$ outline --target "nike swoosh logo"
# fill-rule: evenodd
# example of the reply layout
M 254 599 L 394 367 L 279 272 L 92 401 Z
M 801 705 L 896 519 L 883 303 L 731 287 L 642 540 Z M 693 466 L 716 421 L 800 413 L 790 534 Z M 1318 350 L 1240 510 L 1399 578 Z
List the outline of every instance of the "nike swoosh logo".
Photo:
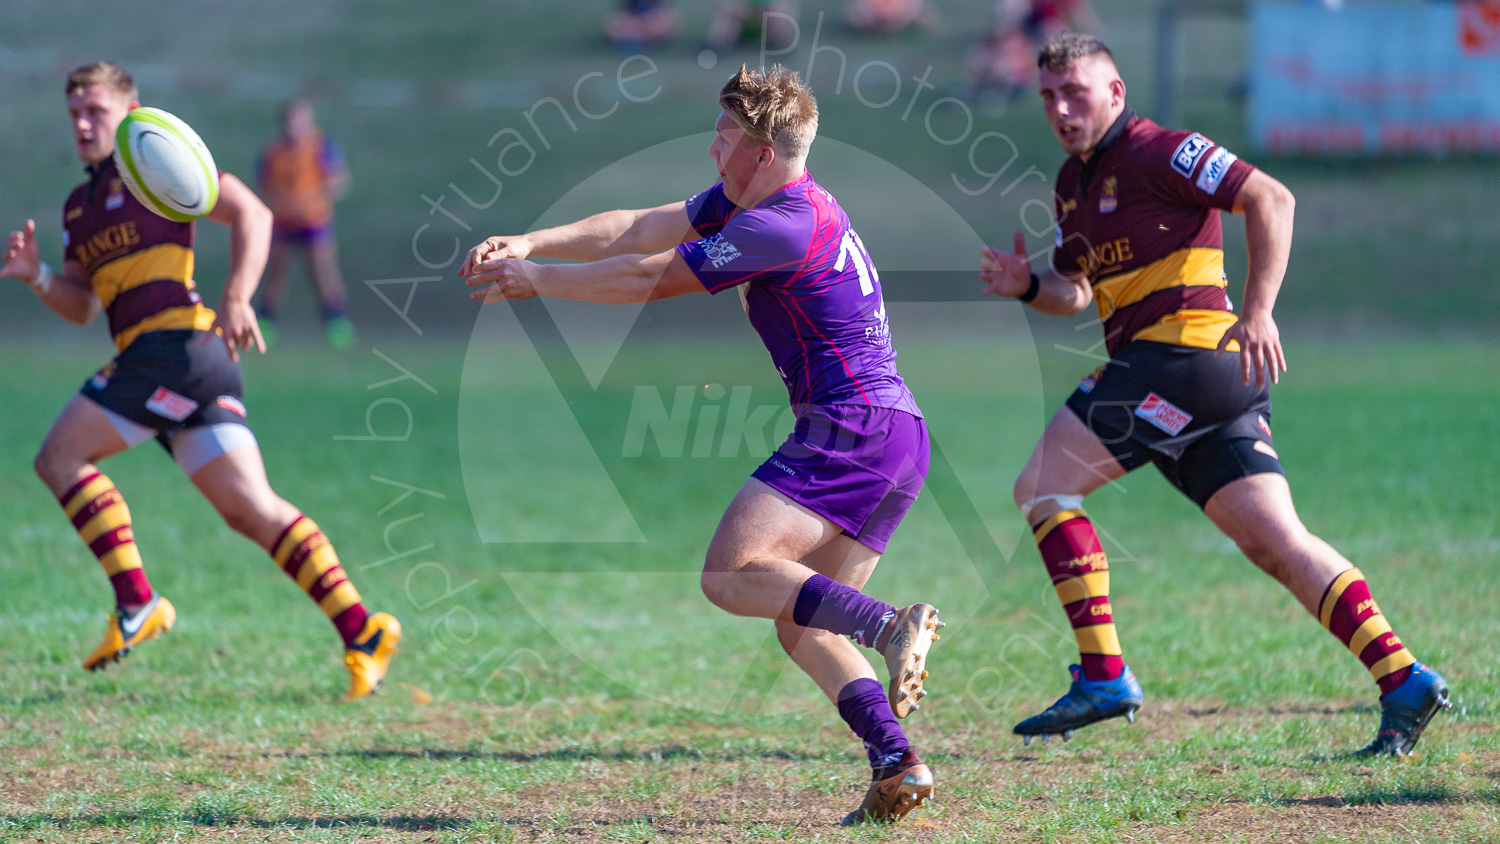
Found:
M 119 623 L 124 638 L 128 640 L 139 632 L 144 623 L 156 606 L 157 600 L 154 596 L 151 602 L 127 618 L 122 612 Z

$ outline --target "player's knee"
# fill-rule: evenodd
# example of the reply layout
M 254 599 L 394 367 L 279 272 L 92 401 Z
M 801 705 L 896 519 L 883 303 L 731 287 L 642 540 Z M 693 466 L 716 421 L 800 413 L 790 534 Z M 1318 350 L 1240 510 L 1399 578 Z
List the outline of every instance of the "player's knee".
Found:
M 236 532 L 264 545 L 267 537 L 278 532 L 288 520 L 274 505 L 281 502 L 279 498 L 274 501 L 260 501 L 249 496 L 231 495 L 221 497 L 213 502 L 215 508 L 227 525 Z
M 700 578 L 700 587 L 705 597 L 714 605 L 722 609 L 729 610 L 730 592 L 728 579 L 731 575 L 726 572 L 705 568 Z
M 813 631 L 795 624 L 781 621 L 776 621 L 775 626 L 779 644 L 788 655 L 792 654 L 798 646 L 807 636 L 812 635 Z
M 57 449 L 45 441 L 33 460 L 33 469 L 38 478 L 50 488 L 55 490 L 67 480 L 70 474 L 76 474 L 78 466 L 74 465 Z
M 1036 496 L 1037 480 L 1034 473 L 1030 472 L 1028 466 L 1028 470 L 1024 470 L 1015 482 L 1013 489 L 1013 502 L 1017 509 L 1024 511 L 1028 503 Z
M 259 523 L 252 508 L 242 500 L 216 502 L 217 511 L 226 524 L 234 531 L 246 536 L 253 536 Z

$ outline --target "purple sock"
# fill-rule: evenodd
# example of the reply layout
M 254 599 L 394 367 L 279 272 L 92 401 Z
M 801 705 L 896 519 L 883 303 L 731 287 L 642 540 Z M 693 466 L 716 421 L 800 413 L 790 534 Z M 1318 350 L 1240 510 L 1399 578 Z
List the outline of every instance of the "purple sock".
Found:
M 841 716 L 855 733 L 864 743 L 872 768 L 888 766 L 901 757 L 910 746 L 891 709 L 885 689 L 874 679 L 862 678 L 849 683 L 839 693 L 838 709 Z
M 800 626 L 824 630 L 840 635 L 852 636 L 861 646 L 872 647 L 885 622 L 895 615 L 896 609 L 888 604 L 866 596 L 857 590 L 819 574 L 815 574 L 803 584 L 794 607 L 794 623 Z

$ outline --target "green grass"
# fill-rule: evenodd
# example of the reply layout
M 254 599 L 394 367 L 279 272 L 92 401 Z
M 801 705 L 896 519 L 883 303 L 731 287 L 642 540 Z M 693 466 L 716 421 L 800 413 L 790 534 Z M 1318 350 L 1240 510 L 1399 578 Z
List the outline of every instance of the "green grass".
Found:
M 684 346 L 640 335 L 626 344 L 595 392 L 567 373 L 565 352 L 544 344 L 542 357 L 644 541 L 481 543 L 475 512 L 516 508 L 553 486 L 577 493 L 567 520 L 585 540 L 612 504 L 557 467 L 585 463 L 541 435 L 553 394 L 516 353 L 469 364 L 515 372 L 499 403 L 473 402 L 461 384 L 465 350 L 446 344 L 377 345 L 437 390 L 436 396 L 410 381 L 366 389 L 399 373 L 370 353 L 346 357 L 292 346 L 247 365 L 248 404 L 275 486 L 322 524 L 369 603 L 399 615 L 408 633 L 384 694 L 354 708 L 335 701 L 344 681 L 336 638 L 315 609 L 257 549 L 225 528 L 152 444 L 104 464 L 129 501 L 153 583 L 180 608 L 179 627 L 101 675 L 77 667 L 100 633 L 109 598 L 104 579 L 28 466 L 51 417 L 98 359 L 57 345 L 11 345 L 0 385 L 0 484 L 9 523 L 0 548 L 0 841 L 156 841 L 905 840 L 909 833 L 831 827 L 863 792 L 863 755 L 829 706 L 768 640 L 766 624 L 724 616 L 696 593 L 696 569 L 714 522 L 756 456 L 700 457 L 618 456 L 636 386 L 749 385 L 757 403 L 780 401 L 762 354 L 745 336 Z M 1089 502 L 1113 559 L 1115 605 L 1128 655 L 1149 696 L 1136 726 L 1097 726 L 1066 746 L 1021 748 L 1008 727 L 1060 693 L 1073 648 L 1043 574 L 1010 512 L 1008 487 L 1044 417 L 1087 365 L 1050 347 L 1064 335 L 999 342 L 893 312 L 905 371 L 931 421 L 942 459 L 868 589 L 897 603 L 932 599 L 953 623 L 938 650 L 932 698 L 908 728 L 940 775 L 940 798 L 912 830 L 931 841 L 1304 840 L 1478 840 L 1497 836 L 1497 674 L 1484 643 L 1497 636 L 1496 407 L 1487 390 L 1500 356 L 1492 346 L 1409 342 L 1356 346 L 1290 341 L 1292 373 L 1276 391 L 1275 433 L 1306 523 L 1361 565 L 1388 616 L 1419 657 L 1440 666 L 1455 689 L 1455 714 L 1439 716 L 1414 762 L 1346 759 L 1372 736 L 1378 715 L 1368 675 L 1276 585 L 1245 562 L 1194 508 L 1147 470 Z M 407 442 L 334 441 L 361 430 L 369 403 L 386 396 L 408 403 L 414 426 Z M 468 474 L 510 471 L 527 472 L 492 499 L 473 499 Z M 493 434 L 477 448 L 459 432 L 488 422 Z M 386 509 L 403 491 L 372 475 L 426 489 Z M 433 547 L 379 566 L 394 550 Z
M 1004 307 L 932 300 L 970 296 L 974 240 L 1007 244 L 1027 201 L 1043 200 L 1061 156 L 1033 102 L 976 117 L 972 133 L 1003 131 L 1020 153 L 992 192 L 967 197 L 969 144 L 939 145 L 920 123 L 926 103 L 963 92 L 963 57 L 991 0 L 944 0 L 944 21 L 929 37 L 865 43 L 825 27 L 823 43 L 847 51 L 850 72 L 878 60 L 937 85 L 904 122 L 898 106 L 874 110 L 837 85 L 830 53 L 812 74 L 824 117 L 813 169 L 843 200 L 885 274 L 903 367 L 929 417 L 940 459 L 869 590 L 892 601 L 935 600 L 951 622 L 929 702 L 909 728 L 941 777 L 939 800 L 910 829 L 841 831 L 830 824 L 863 793 L 863 755 L 842 724 L 755 623 L 722 615 L 698 594 L 695 573 L 716 518 L 758 456 L 708 439 L 710 457 L 623 456 L 635 388 L 691 389 L 697 411 L 706 385 L 750 388 L 754 407 L 786 400 L 733 302 L 668 302 L 649 307 L 618 357 L 607 343 L 619 316 L 517 308 L 542 353 L 498 337 L 492 315 L 466 353 L 475 310 L 456 286 L 424 284 L 411 307 L 419 338 L 360 281 L 429 275 L 409 251 L 417 227 L 432 223 L 430 250 L 562 214 L 687 195 L 713 178 L 700 150 L 660 146 L 707 130 L 713 91 L 743 50 L 705 72 L 696 60 L 707 4 L 682 4 L 686 39 L 657 54 L 664 95 L 569 132 L 553 112 L 538 113 L 553 145 L 483 213 L 456 204 L 451 184 L 480 195 L 470 158 L 493 160 L 485 141 L 503 127 L 530 133 L 521 108 L 377 107 L 320 97 L 319 119 L 347 149 L 356 187 L 338 210 L 353 309 L 364 339 L 424 380 L 373 386 L 400 374 L 369 351 L 345 357 L 295 344 L 313 325 L 311 295 L 294 282 L 287 345 L 247 365 L 248 403 L 274 485 L 326 529 L 367 600 L 404 620 L 407 638 L 384 695 L 355 708 L 336 703 L 345 675 L 329 625 L 254 546 L 229 532 L 152 444 L 105 464 L 129 501 L 153 582 L 179 606 L 179 627 L 103 675 L 80 671 L 110 602 L 104 577 L 28 468 L 34 449 L 74 387 L 111 354 L 103 329 L 63 327 L 19 285 L 1 283 L 0 490 L 8 523 L 0 547 L 0 841 L 621 841 L 674 840 L 1469 841 L 1500 837 L 1496 667 L 1485 644 L 1500 634 L 1494 380 L 1500 357 L 1485 331 L 1498 300 L 1490 193 L 1496 162 L 1261 162 L 1299 196 L 1296 242 L 1278 316 L 1289 324 L 1292 373 L 1276 391 L 1275 433 L 1305 522 L 1362 566 L 1394 627 L 1455 686 L 1455 714 L 1438 719 L 1412 763 L 1361 762 L 1342 755 L 1369 740 L 1378 716 L 1368 674 L 1178 495 L 1147 470 L 1089 501 L 1111 555 L 1121 633 L 1149 700 L 1135 728 L 1097 727 L 1066 746 L 1020 748 L 1008 727 L 1060 694 L 1074 645 L 1010 501 L 1010 484 L 1049 413 L 1093 364 L 1060 350 L 1098 337 Z M 0 48 L 35 50 L 59 69 L 103 57 L 205 80 L 278 72 L 337 88 L 352 79 L 527 82 L 525 97 L 568 99 L 575 81 L 621 62 L 593 33 L 613 2 L 593 0 L 562 16 L 549 4 L 260 3 L 255 9 L 141 0 L 118 25 L 100 26 L 92 3 L 18 0 L 0 7 Z M 58 254 L 57 209 L 80 175 L 67 136 L 60 77 L 1 72 L 0 232 L 38 218 L 44 255 Z M 1219 68 L 1183 90 L 1184 121 L 1253 160 L 1237 103 L 1216 94 L 1243 60 L 1243 25 L 1209 20 L 1185 33 L 1183 66 Z M 246 176 L 275 123 L 276 102 L 162 88 L 142 73 L 145 100 L 190 118 L 227 169 Z M 1152 114 L 1152 0 L 1097 4 L 1137 107 Z M 413 425 L 405 441 L 354 442 L 377 400 L 404 401 Z M 201 226 L 198 278 L 216 301 L 229 245 L 222 228 Z M 1229 276 L 1244 277 L 1242 224 L 1225 218 Z M 896 270 L 964 270 L 936 294 Z M 390 401 L 371 411 L 380 432 L 403 432 L 406 412 Z M 465 233 L 421 200 L 442 193 L 475 231 Z M 933 121 L 944 137 L 962 132 L 956 111 Z M 591 347 L 581 361 L 563 351 L 559 333 Z M 840 9 L 836 0 L 806 0 L 810 16 Z M 995 195 L 1030 166 L 1046 174 Z M 788 63 L 806 70 L 810 31 Z

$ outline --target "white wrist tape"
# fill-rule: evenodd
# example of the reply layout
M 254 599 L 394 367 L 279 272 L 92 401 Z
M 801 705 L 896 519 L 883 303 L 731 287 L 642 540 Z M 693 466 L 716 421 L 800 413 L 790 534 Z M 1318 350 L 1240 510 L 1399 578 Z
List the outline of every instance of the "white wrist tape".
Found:
M 50 266 L 45 262 L 41 262 L 39 266 L 39 271 L 35 279 L 27 284 L 38 296 L 45 296 L 53 283 L 54 277 L 54 273 Z

